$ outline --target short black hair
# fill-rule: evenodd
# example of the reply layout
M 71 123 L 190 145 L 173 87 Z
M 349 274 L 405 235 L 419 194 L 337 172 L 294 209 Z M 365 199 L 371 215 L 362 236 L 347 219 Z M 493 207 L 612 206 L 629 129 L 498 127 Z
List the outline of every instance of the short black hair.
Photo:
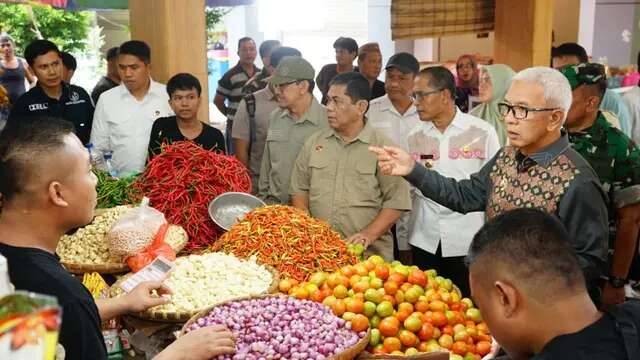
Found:
M 70 122 L 59 118 L 49 117 L 30 117 L 17 119 L 7 123 L 6 127 L 0 133 L 0 191 L 2 202 L 10 201 L 16 195 L 24 191 L 24 186 L 28 183 L 30 178 L 38 176 L 35 166 L 45 155 L 64 147 L 64 136 L 74 132 L 74 125 Z
M 113 47 L 109 49 L 108 49 L 106 53 L 106 57 L 107 61 L 110 61 L 115 59 L 118 55 L 119 51 L 119 47 Z
M 190 90 L 195 89 L 199 97 L 201 94 L 201 85 L 198 79 L 193 75 L 189 73 L 180 73 L 175 75 L 167 82 L 166 86 L 166 90 L 170 98 L 175 91 L 180 90 Z
M 302 57 L 301 52 L 297 49 L 290 47 L 279 47 L 272 51 L 270 63 L 275 69 L 284 57 L 291 56 L 295 56 Z
M 131 55 L 136 57 L 140 60 L 146 64 L 150 64 L 151 60 L 151 50 L 148 44 L 143 41 L 137 40 L 131 40 L 125 42 L 121 44 L 118 51 L 118 55 Z
M 345 49 L 350 53 L 357 53 L 358 49 L 358 45 L 356 41 L 352 38 L 346 37 L 340 37 L 334 42 L 333 47 L 334 49 L 338 49 L 340 48 Z
M 585 281 L 578 260 L 570 243 L 570 237 L 562 223 L 553 215 L 538 209 L 522 208 L 503 213 L 488 221 L 475 235 L 470 246 L 466 260 L 467 264 L 470 268 L 481 262 L 487 265 L 488 269 L 481 268 L 485 273 L 504 266 L 504 271 L 514 274 L 524 287 L 537 291 L 543 291 L 546 287 L 550 291 L 557 291 L 549 285 L 555 282 L 560 289 L 574 290 L 580 285 L 585 286 Z
M 53 51 L 57 53 L 60 57 L 60 51 L 56 45 L 52 41 L 39 39 L 31 42 L 25 49 L 24 56 L 29 66 L 33 67 L 35 60 L 38 56 L 41 56 Z
M 352 103 L 354 104 L 358 101 L 363 100 L 369 101 L 371 94 L 371 89 L 368 81 L 360 72 L 346 72 L 338 75 L 332 79 L 329 85 L 346 85 L 346 95 L 350 98 Z
M 273 50 L 281 45 L 280 41 L 276 40 L 266 40 L 261 43 L 261 44 L 259 48 L 259 53 L 261 58 L 267 57 L 271 54 Z
M 579 60 L 580 63 L 588 62 L 589 61 L 587 53 L 585 49 L 580 45 L 576 43 L 564 43 L 556 47 L 552 47 L 552 58 L 566 56 L 576 56 Z
M 424 69 L 419 72 L 419 76 L 424 76 L 428 77 L 430 85 L 436 89 L 433 90 L 439 89 L 448 90 L 451 98 L 455 99 L 456 90 L 456 86 L 455 79 L 453 75 L 450 70 L 443 66 L 432 66 Z
M 255 41 L 250 37 L 243 37 L 238 40 L 238 50 L 239 50 L 242 44 L 242 43 L 250 41 L 255 43 Z
M 68 70 L 75 71 L 77 67 L 77 62 L 75 57 L 71 54 L 63 51 L 64 52 L 60 52 L 60 53 L 64 67 Z

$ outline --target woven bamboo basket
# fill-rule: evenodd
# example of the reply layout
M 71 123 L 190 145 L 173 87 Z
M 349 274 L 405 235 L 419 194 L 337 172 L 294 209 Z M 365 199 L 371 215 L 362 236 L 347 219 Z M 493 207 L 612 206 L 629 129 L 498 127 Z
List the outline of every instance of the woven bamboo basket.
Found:
M 200 309 L 192 311 L 165 311 L 152 308 L 142 312 L 131 314 L 131 315 L 141 319 L 161 322 L 176 323 L 183 323 L 187 321 L 203 311 L 205 311 Z M 271 294 L 277 292 L 280 275 L 276 269 L 267 265 L 263 266 L 272 274 L 272 282 L 267 290 L 267 294 Z M 134 274 L 130 273 L 120 278 L 117 282 L 112 285 L 109 291 L 110 297 L 116 297 L 121 295 L 125 292 L 119 285 Z M 207 309 L 212 307 L 221 304 L 212 304 Z
M 420 353 L 413 355 L 408 356 L 400 355 L 376 354 L 372 354 L 365 351 L 358 356 L 358 360 L 448 360 L 450 357 L 450 353 L 446 351 L 438 351 L 426 353 Z
M 281 296 L 284 297 L 289 295 L 277 294 L 267 294 L 258 296 L 244 297 L 230 300 L 207 308 L 199 312 L 189 319 L 189 320 L 183 327 L 178 336 L 178 337 L 183 336 L 190 325 L 191 325 L 200 318 L 208 315 L 215 307 L 227 304 L 228 303 L 245 300 L 258 299 L 269 297 Z M 349 360 L 356 359 L 360 353 L 364 351 L 370 340 L 371 331 L 369 330 L 364 338 L 363 338 L 352 347 L 347 349 L 343 352 L 326 359 L 328 360 Z
M 115 274 L 124 273 L 130 270 L 126 263 L 98 263 L 86 264 L 65 262 L 61 261 L 62 265 L 71 273 L 76 274 L 82 274 L 90 272 L 97 272 L 103 274 Z M 175 236 L 172 236 L 173 241 L 169 242 L 168 243 L 176 253 L 176 254 L 183 250 L 188 241 L 188 236 L 182 227 L 175 225 L 171 225 L 167 231 L 167 233 L 175 233 Z

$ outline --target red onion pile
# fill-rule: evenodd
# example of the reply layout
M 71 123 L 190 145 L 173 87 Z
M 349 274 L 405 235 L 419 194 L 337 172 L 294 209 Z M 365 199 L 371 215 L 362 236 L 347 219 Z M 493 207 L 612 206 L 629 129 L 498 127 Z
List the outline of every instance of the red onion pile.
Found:
M 331 310 L 319 303 L 307 300 L 299 300 L 292 297 L 279 296 L 259 299 L 237 301 L 216 307 L 205 317 L 199 319 L 188 327 L 187 332 L 215 324 L 226 325 L 236 335 L 236 354 L 218 356 L 218 360 L 232 360 L 301 359 L 324 360 L 355 346 L 360 340 L 366 336 L 366 332 L 357 333 L 351 329 L 351 324 L 332 314 Z

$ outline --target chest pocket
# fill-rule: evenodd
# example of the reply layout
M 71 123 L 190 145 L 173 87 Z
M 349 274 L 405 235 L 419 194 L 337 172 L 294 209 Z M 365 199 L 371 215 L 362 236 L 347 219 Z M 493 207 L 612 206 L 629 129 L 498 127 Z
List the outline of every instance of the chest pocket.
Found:
M 362 160 L 356 164 L 354 169 L 350 171 L 351 175 L 346 178 L 346 185 L 347 191 L 346 195 L 351 205 L 355 206 L 374 207 L 379 206 L 381 198 L 379 184 L 376 175 L 377 167 L 377 163 L 374 158 L 370 159 Z

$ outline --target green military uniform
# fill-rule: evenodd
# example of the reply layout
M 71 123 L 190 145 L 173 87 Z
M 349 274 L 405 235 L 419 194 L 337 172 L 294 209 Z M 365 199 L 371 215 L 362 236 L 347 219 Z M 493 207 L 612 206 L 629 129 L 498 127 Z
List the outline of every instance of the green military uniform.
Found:
M 328 128 L 326 109 L 311 95 L 309 105 L 305 113 L 299 118 L 295 118 L 288 109 L 278 109 L 270 115 L 265 147 L 262 160 L 258 185 L 258 196 L 270 204 L 289 204 L 289 188 L 292 170 L 297 156 L 302 146 L 309 136 L 318 131 Z M 314 70 L 309 62 L 299 57 L 285 57 L 278 65 L 274 74 L 268 81 L 272 85 L 277 86 L 305 80 L 312 81 L 315 75 Z
M 356 139 L 346 144 L 333 129 L 328 129 L 313 135 L 306 141 L 295 163 L 291 181 L 290 194 L 295 195 L 303 195 L 309 199 L 309 211 L 312 216 L 326 221 L 345 238 L 349 237 L 363 230 L 370 224 L 383 208 L 402 210 L 411 210 L 411 202 L 408 183 L 400 177 L 382 175 L 377 167 L 377 156 L 368 150 L 368 146 L 393 146 L 392 142 L 367 123 Z M 389 261 L 393 259 L 393 240 L 389 232 L 371 244 L 368 251 L 382 256 Z
M 610 253 L 613 249 L 614 243 L 616 237 L 617 209 L 640 202 L 640 151 L 632 140 L 609 122 L 603 113 L 599 112 L 597 117 L 592 126 L 579 132 L 569 134 L 569 139 L 574 149 L 578 152 L 587 160 L 598 176 L 605 191 L 609 196 Z M 568 79 L 572 89 L 584 84 L 596 84 L 604 75 L 593 68 L 598 66 L 584 63 L 565 67 L 561 71 Z

